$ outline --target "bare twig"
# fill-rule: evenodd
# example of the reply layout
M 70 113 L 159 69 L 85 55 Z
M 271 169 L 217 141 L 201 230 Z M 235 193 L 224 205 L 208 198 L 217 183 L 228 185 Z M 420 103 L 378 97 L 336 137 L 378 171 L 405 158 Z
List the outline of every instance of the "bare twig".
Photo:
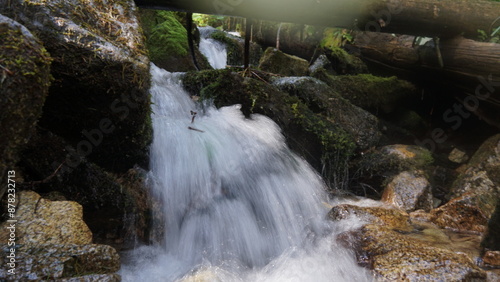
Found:
M 46 183 L 50 181 L 54 176 L 56 176 L 59 171 L 63 166 L 65 164 L 66 160 L 59 165 L 53 173 L 44 179 L 42 180 L 36 181 L 32 181 L 27 183 L 23 183 L 23 185 L 30 186 L 32 186 Z
M 195 131 L 201 132 L 205 132 L 203 130 L 197 129 L 189 126 L 188 129 Z

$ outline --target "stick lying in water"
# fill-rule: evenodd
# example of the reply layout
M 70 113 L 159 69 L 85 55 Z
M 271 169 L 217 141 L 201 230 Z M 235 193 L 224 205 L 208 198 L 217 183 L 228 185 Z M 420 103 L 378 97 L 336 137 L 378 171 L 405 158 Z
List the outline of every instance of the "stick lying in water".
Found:
M 189 125 L 188 129 L 200 132 L 205 132 L 203 130 L 197 129 L 190 126 Z

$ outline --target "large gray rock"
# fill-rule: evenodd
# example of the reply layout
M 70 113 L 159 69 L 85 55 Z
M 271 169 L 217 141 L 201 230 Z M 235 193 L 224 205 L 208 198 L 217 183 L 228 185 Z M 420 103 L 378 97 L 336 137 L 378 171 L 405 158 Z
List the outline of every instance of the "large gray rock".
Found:
M 17 22 L 0 14 L 0 110 L 0 130 L 1 134 L 0 139 L 0 179 L 2 183 L 6 183 L 7 170 L 11 170 L 18 159 L 18 151 L 30 138 L 40 116 L 51 81 L 50 70 L 51 60 L 50 56 L 39 40 L 32 35 L 26 28 Z M 6 185 L 2 185 L 0 189 L 0 197 L 3 195 Z
M 385 188 L 382 195 L 382 201 L 390 204 L 398 208 L 408 212 L 418 209 L 422 209 L 429 212 L 433 206 L 433 199 L 431 185 L 423 171 L 404 171 L 392 178 Z
M 67 153 L 76 155 L 66 162 L 66 166 L 77 167 L 82 158 L 87 158 L 110 170 L 123 171 L 137 163 L 147 165 L 147 151 L 151 136 L 149 100 L 149 63 L 141 29 L 136 14 L 136 8 L 133 0 L 106 2 L 96 1 L 60 0 L 50 1 L 36 0 L 32 1 L 12 0 L 9 4 L 0 6 L 0 13 L 13 17 L 38 36 L 52 56 L 52 73 L 54 80 L 45 104 L 40 124 L 71 142 L 71 148 Z

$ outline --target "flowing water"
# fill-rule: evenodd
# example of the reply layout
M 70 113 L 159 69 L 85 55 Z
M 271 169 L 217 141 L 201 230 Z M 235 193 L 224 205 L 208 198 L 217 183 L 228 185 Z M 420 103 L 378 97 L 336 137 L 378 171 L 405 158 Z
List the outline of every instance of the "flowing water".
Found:
M 210 35 L 216 30 L 212 27 L 209 26 L 205 27 L 199 27 L 200 35 L 200 40 L 199 49 L 202 54 L 207 58 L 211 66 L 215 69 L 221 69 L 226 67 L 227 63 L 227 52 L 225 44 L 211 38 L 210 39 Z
M 336 225 L 325 219 L 328 209 L 322 202 L 326 199 L 323 182 L 307 163 L 289 150 L 277 125 L 267 117 L 256 115 L 247 120 L 241 113 L 238 105 L 217 109 L 209 105 L 202 106 L 195 104 L 181 86 L 180 75 L 169 73 L 152 65 L 153 130 L 154 134 L 151 150 L 151 171 L 149 176 L 154 196 L 162 201 L 166 220 L 164 241 L 154 246 L 140 246 L 124 256 L 124 264 L 120 273 L 125 281 L 214 281 L 370 281 L 370 276 L 355 263 L 353 254 L 340 246 L 334 240 L 335 235 L 360 223 L 348 221 Z

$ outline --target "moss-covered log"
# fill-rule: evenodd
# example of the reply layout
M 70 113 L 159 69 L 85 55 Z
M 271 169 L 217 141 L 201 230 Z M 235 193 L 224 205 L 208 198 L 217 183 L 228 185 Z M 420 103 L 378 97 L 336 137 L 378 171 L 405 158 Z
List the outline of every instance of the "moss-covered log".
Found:
M 430 41 L 423 45 L 414 45 L 415 37 L 411 36 L 397 36 L 371 33 L 367 35 L 358 35 L 371 37 L 369 41 L 358 40 L 348 48 L 358 50 L 362 58 L 372 64 L 389 68 L 393 71 L 417 77 L 421 80 L 440 84 L 453 89 L 457 98 L 463 102 L 467 108 L 491 124 L 500 127 L 500 118 L 497 113 L 500 106 L 500 44 L 496 43 L 482 42 L 475 41 L 461 37 L 457 37 L 450 39 L 441 39 L 436 47 L 436 42 Z

